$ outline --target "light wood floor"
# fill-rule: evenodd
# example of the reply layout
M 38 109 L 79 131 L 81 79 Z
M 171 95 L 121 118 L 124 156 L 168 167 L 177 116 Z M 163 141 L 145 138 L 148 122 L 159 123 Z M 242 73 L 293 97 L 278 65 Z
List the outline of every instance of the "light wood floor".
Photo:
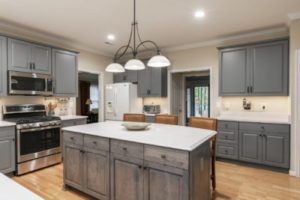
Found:
M 300 179 L 288 176 L 287 174 L 266 170 L 225 162 L 217 161 L 216 171 L 217 173 L 217 189 L 214 195 L 214 199 L 230 199 L 253 200 L 300 200 Z M 64 191 L 62 188 L 62 175 L 63 165 L 61 164 L 19 177 L 14 177 L 13 179 L 30 190 L 34 192 L 47 200 L 76 200 L 91 199 L 91 198 L 73 190 Z

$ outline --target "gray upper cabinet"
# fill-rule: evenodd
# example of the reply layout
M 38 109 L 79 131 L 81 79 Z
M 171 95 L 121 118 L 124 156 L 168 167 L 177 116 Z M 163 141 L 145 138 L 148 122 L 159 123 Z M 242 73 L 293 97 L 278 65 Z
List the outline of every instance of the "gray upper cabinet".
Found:
M 138 96 L 141 97 L 166 97 L 167 95 L 167 68 L 158 68 L 146 67 L 146 69 L 138 72 Z
M 0 36 L 0 96 L 5 96 L 7 93 L 7 58 L 7 38 Z
M 234 48 L 223 50 L 220 53 L 220 66 L 221 64 L 220 73 L 220 90 L 222 95 L 243 95 L 247 93 L 247 82 L 248 84 L 247 75 L 248 64 L 247 60 L 248 56 L 248 52 L 247 48 L 243 47 L 239 48 Z
M 219 53 L 220 73 L 219 79 L 220 88 L 219 92 L 220 96 L 288 96 L 288 74 L 289 68 L 288 57 L 289 53 L 288 48 L 288 40 L 278 40 L 280 41 L 264 42 L 256 44 L 244 45 L 240 47 L 220 49 Z
M 130 70 L 126 70 L 126 72 L 122 73 L 114 73 L 113 78 L 114 83 L 130 82 L 134 83 L 138 82 L 138 80 L 137 76 L 138 72 L 136 71 Z
M 10 70 L 26 72 L 32 72 L 46 74 L 51 74 L 51 48 L 49 47 L 38 45 L 31 43 L 13 39 L 8 39 L 8 69 Z
M 76 53 L 66 51 L 62 50 L 54 49 L 52 51 L 52 56 L 54 84 L 54 95 L 57 96 L 76 97 L 78 93 L 78 66 L 77 57 L 78 57 Z
M 0 129 L 1 134 L 0 137 L 0 172 L 3 173 L 10 173 L 14 171 L 15 171 L 15 164 L 16 166 L 15 159 L 15 127 L 11 126 L 13 127 L 4 127 Z

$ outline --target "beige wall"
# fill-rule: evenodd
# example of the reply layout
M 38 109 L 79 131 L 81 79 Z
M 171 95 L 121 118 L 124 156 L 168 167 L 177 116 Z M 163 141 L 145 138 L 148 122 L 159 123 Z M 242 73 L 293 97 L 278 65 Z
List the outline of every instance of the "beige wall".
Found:
M 295 111 L 297 102 L 295 101 L 295 97 L 297 93 L 295 87 L 295 80 L 296 78 L 295 73 L 296 75 L 295 51 L 300 48 L 300 19 L 293 21 L 290 22 L 290 82 L 291 100 L 292 104 L 291 105 L 292 123 L 291 128 L 291 171 L 295 171 L 295 142 L 296 126 L 298 122 L 296 120 Z

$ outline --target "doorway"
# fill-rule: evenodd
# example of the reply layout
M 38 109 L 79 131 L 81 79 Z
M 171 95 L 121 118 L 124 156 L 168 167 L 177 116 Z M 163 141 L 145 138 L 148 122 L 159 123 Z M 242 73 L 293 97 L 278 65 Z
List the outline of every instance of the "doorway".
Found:
M 208 76 L 189 76 L 185 77 L 185 108 L 186 106 L 185 113 L 186 118 L 185 121 L 187 125 L 189 121 L 189 118 L 193 116 L 198 117 L 210 117 L 210 77 Z

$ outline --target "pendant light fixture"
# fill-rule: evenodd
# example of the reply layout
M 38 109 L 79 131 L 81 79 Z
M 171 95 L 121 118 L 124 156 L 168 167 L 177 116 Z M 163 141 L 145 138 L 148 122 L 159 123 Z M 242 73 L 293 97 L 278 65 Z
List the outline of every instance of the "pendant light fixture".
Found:
M 170 62 L 168 58 L 162 55 L 158 46 L 154 41 L 148 40 L 142 41 L 139 32 L 138 28 L 138 24 L 136 20 L 136 0 L 133 0 L 133 22 L 131 26 L 131 30 L 129 38 L 127 45 L 121 46 L 116 52 L 114 56 L 113 63 L 109 64 L 106 68 L 107 73 L 108 72 L 121 73 L 125 71 L 125 70 L 141 70 L 145 69 L 145 65 L 141 60 L 137 59 L 137 55 L 140 48 L 143 47 L 147 49 L 146 44 L 150 44 L 154 47 L 157 54 L 150 59 L 147 64 L 150 67 L 165 67 L 170 66 Z M 124 67 L 126 68 L 124 70 L 122 65 L 118 63 L 118 59 L 119 61 L 127 52 L 131 51 L 133 58 L 127 61 Z M 137 40 L 138 37 L 138 42 Z

